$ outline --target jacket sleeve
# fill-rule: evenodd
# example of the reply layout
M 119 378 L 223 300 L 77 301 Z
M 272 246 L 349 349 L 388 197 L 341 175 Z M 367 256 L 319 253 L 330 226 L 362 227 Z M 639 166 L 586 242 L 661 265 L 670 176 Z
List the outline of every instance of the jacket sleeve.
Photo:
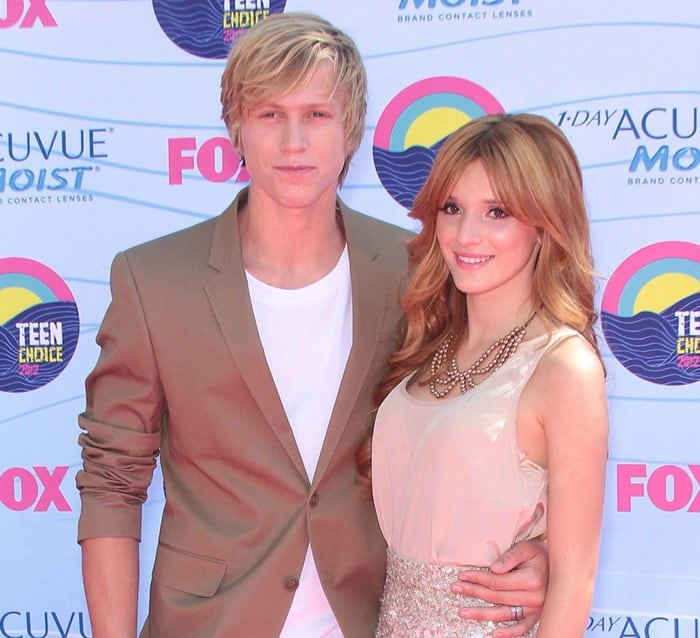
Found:
M 79 437 L 83 466 L 75 478 L 81 499 L 81 512 L 78 527 L 78 539 L 106 536 L 124 536 L 141 539 L 141 508 L 151 481 L 160 445 L 160 430 L 165 408 L 165 400 L 150 336 L 150 331 L 140 298 L 137 284 L 125 253 L 119 253 L 113 261 L 111 274 L 112 300 L 97 336 L 101 352 L 96 366 L 86 381 L 86 410 L 77 418 L 83 431 Z

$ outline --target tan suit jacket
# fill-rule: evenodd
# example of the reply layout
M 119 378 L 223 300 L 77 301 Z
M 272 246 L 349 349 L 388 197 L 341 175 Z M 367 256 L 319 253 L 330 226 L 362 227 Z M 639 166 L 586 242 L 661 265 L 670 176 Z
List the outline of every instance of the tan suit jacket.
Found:
M 346 638 L 368 638 L 373 635 L 385 571 L 385 549 L 372 504 L 357 485 L 354 455 L 367 427 L 373 389 L 395 344 L 399 281 L 406 269 L 405 232 L 340 206 L 350 254 L 354 331 L 352 348 L 313 480 L 309 481 L 263 353 L 249 299 L 238 234 L 237 211 L 245 190 L 222 215 L 193 227 L 128 250 L 115 258 L 111 274 L 112 300 L 98 335 L 101 357 L 86 383 L 87 407 L 80 419 L 84 467 L 77 477 L 82 503 L 78 537 L 121 536 L 141 538 L 141 506 L 159 453 L 167 496 L 152 579 L 149 615 L 141 635 L 148 638 L 273 637 L 279 634 L 292 600 L 309 541 L 324 589 Z

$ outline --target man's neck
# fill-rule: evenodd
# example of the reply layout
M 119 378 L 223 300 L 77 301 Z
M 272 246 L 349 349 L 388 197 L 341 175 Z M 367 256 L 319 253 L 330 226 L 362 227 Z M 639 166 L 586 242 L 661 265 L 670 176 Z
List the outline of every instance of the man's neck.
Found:
M 239 224 L 244 265 L 249 274 L 269 285 L 287 289 L 301 288 L 321 279 L 335 267 L 345 244 L 345 239 L 340 215 L 336 212 L 335 199 L 313 209 L 287 210 L 255 206 L 255 202 L 249 201 L 239 213 Z

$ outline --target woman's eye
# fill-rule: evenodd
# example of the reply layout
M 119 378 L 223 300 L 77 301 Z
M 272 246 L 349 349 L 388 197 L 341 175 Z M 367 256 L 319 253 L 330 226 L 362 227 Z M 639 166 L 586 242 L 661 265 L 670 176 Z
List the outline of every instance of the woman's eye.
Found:
M 451 215 L 459 215 L 462 211 L 460 207 L 454 203 L 448 201 L 442 206 L 440 210 L 446 214 Z

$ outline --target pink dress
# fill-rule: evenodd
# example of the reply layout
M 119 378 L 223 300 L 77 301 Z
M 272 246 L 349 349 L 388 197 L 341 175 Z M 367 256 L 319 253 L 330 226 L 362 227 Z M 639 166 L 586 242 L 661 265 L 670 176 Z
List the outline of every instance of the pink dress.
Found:
M 548 342 L 546 335 L 523 343 L 504 365 L 469 392 L 438 400 L 413 398 L 406 389 L 407 377 L 388 396 L 378 410 L 373 438 L 372 463 L 373 498 L 381 528 L 388 545 L 388 570 L 377 634 L 378 638 L 479 638 L 491 632 L 497 624 L 462 620 L 457 615 L 458 607 L 488 604 L 451 593 L 449 588 L 461 567 L 485 568 L 517 541 L 534 537 L 545 531 L 547 472 L 520 452 L 516 440 L 515 417 L 520 396 L 543 354 L 561 339 L 579 334 L 567 327 L 556 330 Z

